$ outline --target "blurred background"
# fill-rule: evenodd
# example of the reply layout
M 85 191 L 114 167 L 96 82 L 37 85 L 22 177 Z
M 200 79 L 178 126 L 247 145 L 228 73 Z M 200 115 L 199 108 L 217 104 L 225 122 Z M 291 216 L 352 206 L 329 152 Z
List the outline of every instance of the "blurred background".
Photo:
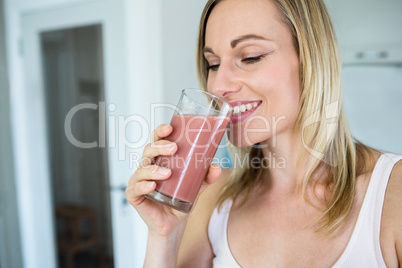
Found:
M 0 267 L 142 267 L 145 252 L 147 229 L 137 214 L 125 201 L 124 190 L 129 177 L 135 169 L 144 146 L 149 140 L 150 131 L 160 123 L 167 123 L 173 111 L 168 104 L 176 105 L 182 88 L 199 88 L 195 66 L 195 52 L 199 18 L 206 1 L 168 0 L 0 0 L 0 231 Z M 402 154 L 402 2 L 398 0 L 326 0 L 337 34 L 342 51 L 345 106 L 352 132 L 356 138 L 378 149 Z

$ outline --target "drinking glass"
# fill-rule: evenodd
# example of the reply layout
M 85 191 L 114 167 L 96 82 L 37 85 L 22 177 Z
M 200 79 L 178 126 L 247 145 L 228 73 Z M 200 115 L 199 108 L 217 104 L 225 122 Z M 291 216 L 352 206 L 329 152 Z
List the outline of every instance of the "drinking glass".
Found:
M 146 197 L 185 213 L 190 213 L 203 181 L 207 173 L 214 156 L 227 127 L 232 110 L 230 105 L 218 97 L 203 90 L 191 89 L 184 89 L 182 93 L 170 123 L 173 128 L 172 133 L 165 139 L 176 143 L 178 148 L 175 154 L 171 156 L 158 156 L 155 160 L 156 165 L 171 169 L 171 175 L 166 181 L 157 181 L 156 189 L 152 192 L 146 195 Z

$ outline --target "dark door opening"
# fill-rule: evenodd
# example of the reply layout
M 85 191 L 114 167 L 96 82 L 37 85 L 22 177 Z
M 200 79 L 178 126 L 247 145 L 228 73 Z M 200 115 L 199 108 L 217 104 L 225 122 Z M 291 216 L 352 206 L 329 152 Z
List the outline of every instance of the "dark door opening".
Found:
M 41 33 L 43 71 L 46 90 L 48 133 L 51 170 L 50 170 L 56 234 L 57 238 L 59 267 L 113 267 L 113 251 L 107 153 L 106 148 L 98 138 L 106 133 L 99 133 L 104 125 L 104 116 L 99 115 L 99 104 L 105 101 L 104 86 L 102 48 L 102 25 L 92 25 L 88 26 L 51 31 Z M 89 148 L 72 143 L 68 138 L 69 134 L 77 141 L 87 144 L 98 144 Z M 66 119 L 72 123 L 69 130 L 65 130 Z M 73 110 L 75 111 L 70 119 L 66 116 Z

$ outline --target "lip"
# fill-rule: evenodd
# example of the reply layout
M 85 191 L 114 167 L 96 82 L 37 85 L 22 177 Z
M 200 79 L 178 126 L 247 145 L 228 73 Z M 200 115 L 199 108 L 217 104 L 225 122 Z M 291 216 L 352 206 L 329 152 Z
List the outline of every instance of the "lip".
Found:
M 258 105 L 250 110 L 244 112 L 238 115 L 232 115 L 230 118 L 230 120 L 232 124 L 236 124 L 240 123 L 245 120 L 259 107 L 262 102 L 263 101 L 252 100 L 250 101 L 233 101 L 228 103 L 233 107 L 243 105 L 245 105 L 249 103 L 253 103 L 257 102 L 258 104 Z

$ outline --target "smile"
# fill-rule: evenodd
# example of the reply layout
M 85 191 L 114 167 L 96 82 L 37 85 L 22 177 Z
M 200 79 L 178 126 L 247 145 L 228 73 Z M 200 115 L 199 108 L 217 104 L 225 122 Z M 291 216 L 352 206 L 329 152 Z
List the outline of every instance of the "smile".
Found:
M 236 124 L 244 120 L 250 116 L 258 107 L 262 102 L 260 101 L 239 101 L 237 102 L 232 102 L 231 104 L 233 113 L 231 117 L 231 122 L 232 124 Z
M 252 102 L 254 103 L 243 104 L 238 106 L 234 106 L 233 109 L 233 115 L 238 115 L 247 111 L 252 110 L 250 109 L 255 108 L 260 104 L 257 102 Z

